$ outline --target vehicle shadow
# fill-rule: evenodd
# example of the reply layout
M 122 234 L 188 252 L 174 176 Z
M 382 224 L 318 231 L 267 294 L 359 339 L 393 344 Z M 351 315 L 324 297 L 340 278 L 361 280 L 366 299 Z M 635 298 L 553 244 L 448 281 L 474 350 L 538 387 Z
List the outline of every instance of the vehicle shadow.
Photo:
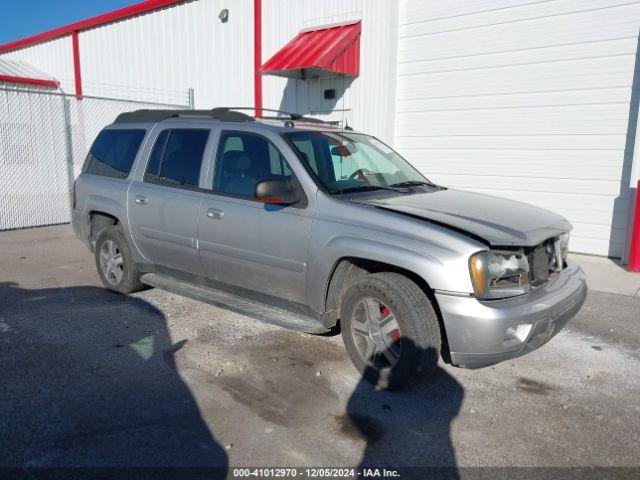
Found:
M 451 437 L 451 424 L 461 408 L 464 395 L 464 388 L 442 368 L 438 367 L 433 373 L 413 381 L 401 391 L 380 390 L 364 379 L 360 381 L 351 396 L 347 406 L 349 425 L 366 443 L 359 468 L 397 469 L 403 479 L 415 478 L 419 479 L 436 478 L 455 479 L 459 478 L 455 453 Z M 415 348 L 411 340 L 403 339 L 402 348 Z M 376 379 L 376 373 L 373 369 L 369 373 Z
M 198 406 L 176 369 L 174 356 L 186 341 L 172 343 L 163 314 L 144 300 L 89 286 L 27 290 L 8 281 L 0 284 L 0 431 L 0 471 L 14 469 L 25 472 L 54 469 L 59 478 L 83 478 L 89 469 L 93 478 L 224 478 L 227 472 L 228 460 L 225 450 L 218 445 L 201 416 Z

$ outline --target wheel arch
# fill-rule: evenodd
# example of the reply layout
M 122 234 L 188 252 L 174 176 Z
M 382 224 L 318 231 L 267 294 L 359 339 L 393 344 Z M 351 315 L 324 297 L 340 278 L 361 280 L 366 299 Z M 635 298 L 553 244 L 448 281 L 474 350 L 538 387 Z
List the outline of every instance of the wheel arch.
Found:
M 92 248 L 95 248 L 95 243 L 101 233 L 108 228 L 115 225 L 122 224 L 119 218 L 109 213 L 98 210 L 93 210 L 89 212 L 89 242 Z
M 430 301 L 436 313 L 442 341 L 441 353 L 445 361 L 450 362 L 449 347 L 443 320 L 439 306 L 433 290 L 427 280 L 413 270 L 382 261 L 360 256 L 344 256 L 335 261 L 330 271 L 325 290 L 325 307 L 324 324 L 330 328 L 338 325 L 342 298 L 347 288 L 360 277 L 373 273 L 392 272 L 400 274 L 410 279 L 420 288 Z

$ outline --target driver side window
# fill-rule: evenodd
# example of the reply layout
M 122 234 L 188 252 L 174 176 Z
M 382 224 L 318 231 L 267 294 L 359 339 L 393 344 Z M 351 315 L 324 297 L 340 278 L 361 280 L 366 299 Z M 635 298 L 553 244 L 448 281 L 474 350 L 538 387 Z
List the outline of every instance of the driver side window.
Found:
M 226 131 L 221 134 L 215 165 L 214 182 L 214 191 L 219 193 L 248 198 L 252 198 L 256 182 L 268 179 L 290 179 L 292 175 L 290 168 L 282 155 L 272 143 L 263 136 L 247 132 Z

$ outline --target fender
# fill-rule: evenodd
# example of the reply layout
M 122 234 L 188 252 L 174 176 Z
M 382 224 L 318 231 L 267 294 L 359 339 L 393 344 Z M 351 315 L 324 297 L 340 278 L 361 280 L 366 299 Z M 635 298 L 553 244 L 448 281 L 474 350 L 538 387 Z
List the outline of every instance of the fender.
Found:
M 113 199 L 100 195 L 91 195 L 87 198 L 86 209 L 87 214 L 94 212 L 102 212 L 113 216 L 117 218 L 123 226 L 125 225 L 127 220 L 125 207 Z
M 323 313 L 326 308 L 326 296 L 331 278 L 338 263 L 345 258 L 355 258 L 374 261 L 389 264 L 414 273 L 419 276 L 428 284 L 434 288 L 442 288 L 450 284 L 446 280 L 447 264 L 427 251 L 424 246 L 428 245 L 429 250 L 437 252 L 444 258 L 450 258 L 455 256 L 456 252 L 445 247 L 428 243 L 422 243 L 421 248 L 413 242 L 407 241 L 402 244 L 359 236 L 347 235 L 334 236 L 322 249 L 322 259 L 314 256 L 310 258 L 309 279 L 309 304 L 312 309 Z

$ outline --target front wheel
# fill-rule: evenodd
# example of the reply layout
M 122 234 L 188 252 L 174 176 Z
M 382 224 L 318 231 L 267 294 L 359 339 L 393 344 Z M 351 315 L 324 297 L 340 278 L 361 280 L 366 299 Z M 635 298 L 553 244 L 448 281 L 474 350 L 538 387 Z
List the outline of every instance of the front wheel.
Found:
M 408 381 L 418 373 L 428 373 L 435 370 L 439 357 L 441 340 L 439 324 L 433 307 L 428 297 L 412 280 L 398 273 L 385 272 L 367 275 L 357 280 L 346 292 L 341 305 L 341 327 L 344 344 L 352 361 L 364 378 L 373 384 L 390 390 L 402 388 Z
M 113 226 L 104 230 L 99 236 L 96 242 L 95 249 L 95 260 L 97 269 L 100 277 L 105 288 L 121 293 L 132 293 L 143 289 L 144 285 L 140 280 L 140 274 L 134 261 L 123 232 L 119 226 Z

